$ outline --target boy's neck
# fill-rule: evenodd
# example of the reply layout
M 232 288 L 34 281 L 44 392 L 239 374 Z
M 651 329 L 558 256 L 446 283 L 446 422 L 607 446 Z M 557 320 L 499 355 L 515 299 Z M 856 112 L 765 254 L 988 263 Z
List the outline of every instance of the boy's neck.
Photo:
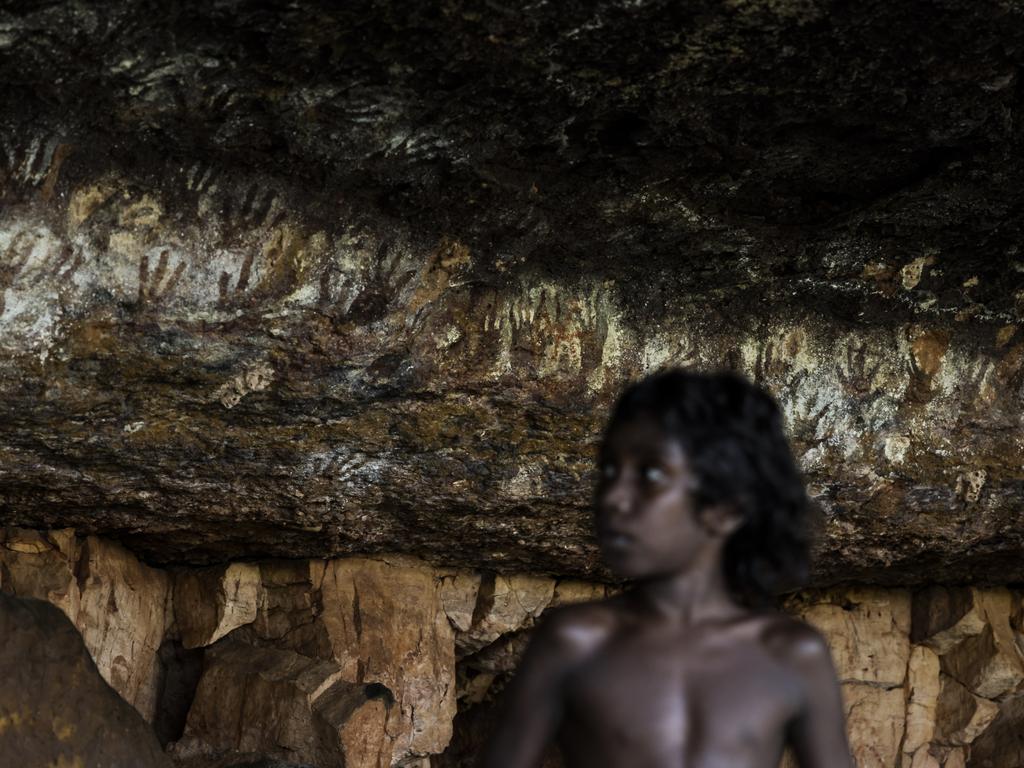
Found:
M 648 579 L 636 584 L 631 592 L 642 608 L 650 611 L 666 621 L 681 626 L 691 626 L 706 622 L 731 619 L 744 615 L 749 612 L 733 598 L 728 588 L 719 557 L 712 557 L 704 561 L 695 562 L 691 568 L 665 576 Z

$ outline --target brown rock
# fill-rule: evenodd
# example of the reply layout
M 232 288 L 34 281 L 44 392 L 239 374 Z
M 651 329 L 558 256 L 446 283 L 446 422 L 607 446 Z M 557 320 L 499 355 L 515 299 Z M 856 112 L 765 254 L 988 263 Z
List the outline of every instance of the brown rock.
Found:
M 12 595 L 45 600 L 60 608 L 73 622 L 77 619 L 80 605 L 80 592 L 74 576 L 74 569 L 78 559 L 78 543 L 71 529 L 55 531 L 39 532 L 25 529 L 7 528 L 0 530 L 0 589 Z
M 477 651 L 503 635 L 532 625 L 536 619 L 551 602 L 554 595 L 555 581 L 549 578 L 527 575 L 497 575 L 481 584 L 477 608 L 469 631 L 458 634 L 456 640 L 461 656 Z
M 330 658 L 330 647 L 322 623 L 316 621 L 322 602 L 320 589 L 326 564 L 321 560 L 265 561 L 259 565 L 262 583 L 256 618 L 253 623 L 240 629 L 239 633 L 258 644 L 278 644 L 283 647 L 314 658 Z
M 1021 691 L 1024 686 L 1024 658 L 1011 622 L 1019 620 L 1020 604 L 1007 589 L 974 590 L 975 612 L 984 622 L 982 631 L 969 635 L 942 656 L 942 669 L 977 695 L 996 701 Z
M 352 558 L 329 561 L 322 584 L 322 612 L 319 619 L 326 631 L 333 659 L 341 666 L 343 678 L 355 683 L 385 686 L 395 700 L 388 716 L 387 733 L 393 743 L 393 761 L 442 752 L 448 743 L 456 708 L 454 633 L 442 603 L 443 580 L 434 569 L 412 557 Z
M 914 646 L 911 652 L 908 669 L 906 723 L 903 745 L 904 759 L 911 755 L 920 763 L 924 758 L 918 756 L 924 752 L 934 736 L 936 711 L 940 688 L 940 666 L 939 657 L 929 648 L 922 646 Z
M 78 628 L 102 676 L 149 721 L 154 719 L 161 669 L 156 654 L 168 627 L 169 580 L 164 572 L 144 565 L 122 546 L 92 536 L 80 545 L 70 530 L 42 533 L 23 530 L 7 529 L 0 544 L 0 569 L 3 589 L 11 593 L 45 599 L 61 608 Z
M 174 580 L 174 611 L 176 624 L 185 648 L 193 648 L 210 645 L 233 630 L 254 621 L 258 611 L 261 587 L 260 568 L 255 564 L 235 563 L 230 565 L 178 572 Z
M 340 666 L 330 661 L 312 659 L 290 651 L 254 647 L 228 637 L 208 649 L 206 665 L 188 719 L 185 737 L 173 750 L 184 758 L 206 753 L 213 756 L 226 750 L 254 753 L 295 762 L 309 762 L 324 768 L 376 768 L 387 763 L 388 742 L 384 732 L 390 703 L 387 690 L 346 682 Z
M 171 768 L 150 726 L 101 677 L 77 630 L 60 609 L 40 600 L 15 598 L 0 592 L 0 690 L 0 755 L 5 766 L 130 766 L 134 768 Z
M 910 653 L 909 633 L 910 627 L 910 596 L 906 590 L 885 590 L 870 588 L 853 588 L 848 590 L 804 593 L 793 598 L 787 603 L 787 611 L 803 619 L 821 631 L 829 645 L 840 681 L 879 684 L 890 687 L 904 685 Z
M 81 605 L 76 623 L 101 673 L 109 683 L 151 723 L 155 714 L 160 676 L 158 651 L 170 622 L 170 582 L 165 572 L 143 565 L 129 552 L 117 544 L 90 536 L 83 545 L 77 576 L 81 591 Z
M 555 586 L 553 597 L 548 607 L 557 607 L 562 605 L 600 600 L 605 598 L 608 593 L 607 586 L 603 584 L 570 579 L 558 581 Z
M 905 714 L 905 696 L 902 688 L 887 689 L 867 684 L 854 683 L 842 685 L 842 693 L 847 721 L 848 737 L 857 768 L 890 768 L 898 764 L 901 740 L 904 732 Z
M 969 745 L 997 716 L 999 709 L 998 704 L 973 694 L 956 680 L 944 674 L 940 678 L 940 691 L 937 702 L 934 739 L 938 743 L 948 746 Z
M 998 715 L 988 728 L 975 739 L 970 746 L 970 768 L 1000 768 L 1024 765 L 1024 696 L 1007 699 L 1000 704 Z
M 954 588 L 936 586 L 915 592 L 913 599 L 911 640 L 915 643 L 924 643 L 940 654 L 945 654 L 966 638 L 979 634 L 984 628 L 986 621 L 982 611 L 975 599 L 977 591 L 968 587 Z
M 456 571 L 443 576 L 441 588 L 441 599 L 444 610 L 455 629 L 461 632 L 467 631 L 470 627 L 477 602 L 481 579 L 480 574 L 464 571 Z

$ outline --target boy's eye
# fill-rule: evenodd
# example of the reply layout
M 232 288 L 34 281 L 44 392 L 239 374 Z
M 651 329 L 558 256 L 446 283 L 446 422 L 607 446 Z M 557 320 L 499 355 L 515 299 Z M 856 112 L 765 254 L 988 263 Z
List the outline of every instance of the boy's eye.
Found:
M 610 463 L 603 463 L 600 468 L 600 474 L 603 479 L 609 480 L 615 477 L 615 466 Z
M 665 473 L 661 468 L 654 466 L 648 466 L 643 468 L 643 476 L 646 482 L 659 483 L 665 479 Z

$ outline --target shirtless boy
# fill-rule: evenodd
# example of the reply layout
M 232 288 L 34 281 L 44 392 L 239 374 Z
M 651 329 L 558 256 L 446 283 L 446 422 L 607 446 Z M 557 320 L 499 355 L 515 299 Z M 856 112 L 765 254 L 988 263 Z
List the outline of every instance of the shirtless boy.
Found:
M 676 369 L 651 376 L 626 390 L 613 411 L 599 454 L 599 478 L 595 496 L 595 527 L 603 558 L 612 570 L 632 583 L 630 590 L 611 599 L 554 610 L 539 627 L 505 695 L 503 716 L 483 758 L 485 768 L 538 768 L 548 745 L 557 738 L 568 768 L 777 768 L 786 744 L 792 749 L 800 768 L 852 768 L 838 683 L 827 645 L 812 627 L 768 608 L 777 593 L 807 576 L 807 497 L 784 435 L 780 410 L 768 394 L 735 374 L 698 374 Z

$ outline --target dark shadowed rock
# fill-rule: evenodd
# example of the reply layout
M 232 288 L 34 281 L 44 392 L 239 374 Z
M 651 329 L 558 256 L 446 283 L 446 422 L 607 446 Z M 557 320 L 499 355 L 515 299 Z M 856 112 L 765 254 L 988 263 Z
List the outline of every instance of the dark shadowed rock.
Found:
M 451 2 L 153 3 L 7 3 L 0 21 L 0 515 L 8 523 L 114 535 L 153 562 L 217 563 L 240 557 L 404 552 L 447 564 L 511 571 L 603 577 L 589 529 L 594 450 L 610 404 L 625 382 L 668 363 L 741 370 L 775 392 L 824 524 L 815 581 L 1004 583 L 1024 580 L 1020 453 L 1024 290 L 1024 168 L 1019 73 L 1024 27 L 1021 8 L 1001 0 L 883 3 L 626 1 L 535 3 Z
M 0 681 L 0 753 L 6 766 L 56 765 L 65 766 L 107 766 L 111 768 L 171 768 L 152 730 L 133 707 L 122 699 L 101 677 L 78 632 L 61 610 L 41 600 L 13 598 L 0 590 Z

